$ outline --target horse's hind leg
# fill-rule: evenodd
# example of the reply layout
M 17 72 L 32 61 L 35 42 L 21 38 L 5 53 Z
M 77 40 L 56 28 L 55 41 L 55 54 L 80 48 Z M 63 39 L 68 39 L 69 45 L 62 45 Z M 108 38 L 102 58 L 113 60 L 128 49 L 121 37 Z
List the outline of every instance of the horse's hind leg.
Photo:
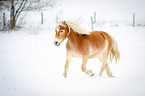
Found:
M 87 75 L 92 76 L 95 74 L 91 71 L 93 70 L 87 70 L 86 67 L 87 62 L 88 58 L 87 57 L 83 57 L 82 60 L 82 68 L 81 68 L 83 72 L 85 72 Z
M 102 76 L 102 74 L 106 68 L 107 75 L 110 77 L 113 77 L 112 72 L 111 72 L 109 67 L 108 64 L 109 63 L 103 63 L 101 69 L 100 74 L 98 75 Z
M 105 63 L 103 61 L 103 56 L 99 56 L 101 57 L 98 57 L 101 62 L 103 63 L 101 67 L 101 70 L 99 74 L 101 77 L 105 69 Z
M 114 77 L 112 74 L 112 73 L 108 65 L 108 62 L 105 67 L 106 67 L 107 75 L 110 77 Z
M 107 61 L 109 55 L 108 51 L 107 54 L 103 54 L 103 56 L 100 56 L 99 59 L 103 64 L 102 65 L 101 70 L 99 75 L 102 76 L 103 73 L 106 68 L 107 75 L 110 77 L 113 77 L 112 72 L 111 72 L 109 67 Z

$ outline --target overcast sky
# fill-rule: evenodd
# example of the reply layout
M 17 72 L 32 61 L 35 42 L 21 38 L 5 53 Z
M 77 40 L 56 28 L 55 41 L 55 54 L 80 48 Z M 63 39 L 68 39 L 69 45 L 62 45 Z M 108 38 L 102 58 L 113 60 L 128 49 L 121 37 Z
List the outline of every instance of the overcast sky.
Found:
M 145 0 L 62 0 L 62 5 L 63 9 L 65 9 L 65 11 L 80 12 L 84 12 L 95 11 L 103 13 L 116 12 L 114 13 L 119 12 L 127 12 L 132 13 L 141 12 L 141 13 L 145 12 Z M 65 6 L 66 7 L 68 8 L 66 10 Z

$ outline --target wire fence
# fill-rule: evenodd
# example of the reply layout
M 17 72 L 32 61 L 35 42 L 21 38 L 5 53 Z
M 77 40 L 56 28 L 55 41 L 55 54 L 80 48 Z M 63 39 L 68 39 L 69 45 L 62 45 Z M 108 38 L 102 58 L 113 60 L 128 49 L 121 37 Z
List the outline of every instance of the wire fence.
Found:
M 110 26 L 117 27 L 121 25 L 128 26 L 137 27 L 135 26 L 145 27 L 145 13 L 133 13 L 113 14 L 109 13 L 103 14 L 99 14 L 95 12 L 94 13 L 90 18 L 92 19 L 84 18 L 91 21 L 89 21 L 92 29 L 92 31 L 94 27 Z M 23 14 L 19 19 L 17 22 L 17 26 L 22 26 L 26 24 L 32 24 L 30 25 L 37 24 L 44 24 L 48 26 L 49 28 L 52 27 L 53 24 L 51 23 L 53 22 L 61 20 L 63 16 L 63 14 L 55 14 L 53 11 L 52 13 L 46 12 L 39 12 L 35 11 L 37 12 L 29 12 L 27 13 L 23 12 Z M 5 30 L 9 29 L 9 27 L 10 23 L 8 14 L 4 13 L 2 13 L 0 17 L 0 30 Z

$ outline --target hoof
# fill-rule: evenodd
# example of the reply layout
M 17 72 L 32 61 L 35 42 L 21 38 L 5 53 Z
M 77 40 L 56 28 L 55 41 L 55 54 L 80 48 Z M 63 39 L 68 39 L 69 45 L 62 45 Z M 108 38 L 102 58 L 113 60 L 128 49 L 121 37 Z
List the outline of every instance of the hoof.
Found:
M 63 76 L 66 78 L 68 76 Z
M 114 78 L 114 76 L 110 77 L 113 78 Z
M 102 76 L 102 74 L 99 74 L 99 76 Z
M 67 75 L 65 72 L 63 75 L 66 79 Z
M 107 77 L 114 78 L 114 76 L 112 75 Z
M 91 77 L 94 76 L 94 72 L 91 76 Z

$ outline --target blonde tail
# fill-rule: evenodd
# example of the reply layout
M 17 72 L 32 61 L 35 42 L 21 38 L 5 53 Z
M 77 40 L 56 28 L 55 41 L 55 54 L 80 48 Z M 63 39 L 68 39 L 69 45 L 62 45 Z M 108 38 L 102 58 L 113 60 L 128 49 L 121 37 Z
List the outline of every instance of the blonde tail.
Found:
M 113 46 L 110 53 L 110 59 L 111 63 L 113 59 L 115 56 L 115 62 L 117 63 L 120 59 L 120 53 L 118 47 L 118 45 L 114 38 L 112 38 L 113 42 Z

